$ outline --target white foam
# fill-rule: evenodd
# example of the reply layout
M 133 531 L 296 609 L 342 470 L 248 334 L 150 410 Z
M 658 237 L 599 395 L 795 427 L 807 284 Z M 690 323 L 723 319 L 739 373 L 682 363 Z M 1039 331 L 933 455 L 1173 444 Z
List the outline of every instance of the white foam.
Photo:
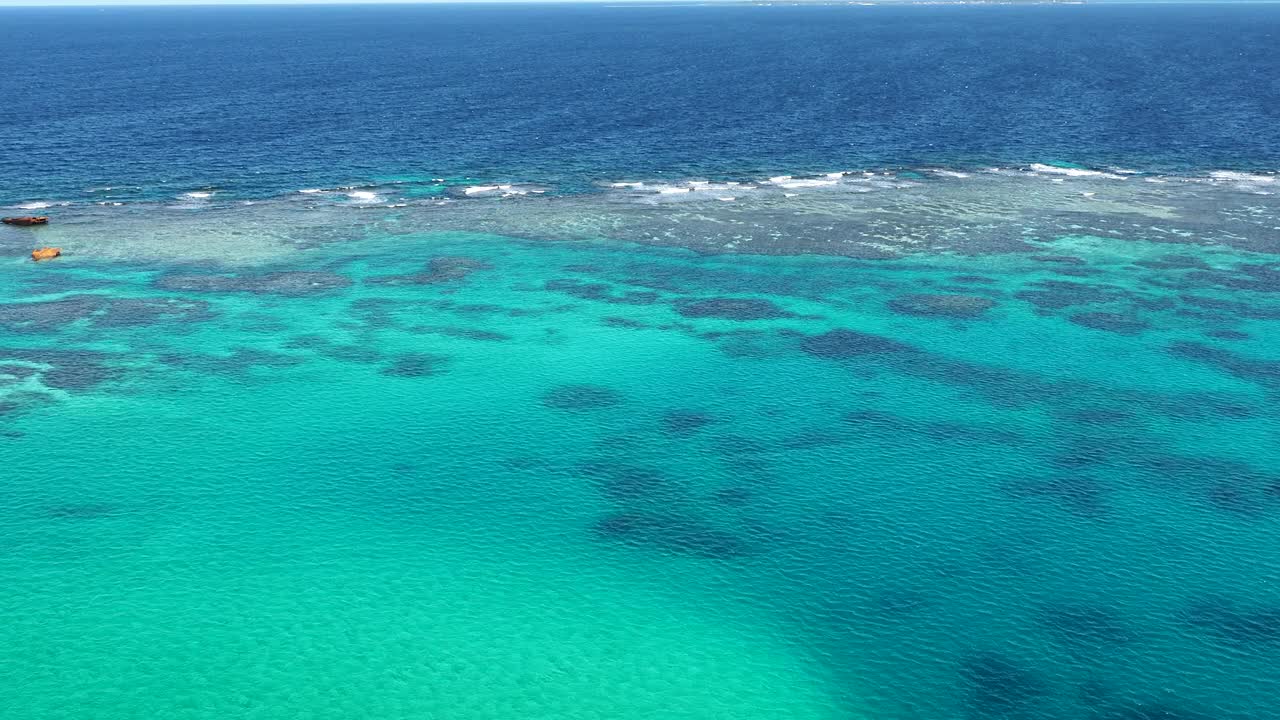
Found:
M 717 200 L 725 202 L 732 202 L 736 200 L 736 198 L 734 197 L 728 196 L 730 197 L 718 197 Z
M 1214 171 L 1209 173 L 1210 177 L 1216 180 L 1254 185 L 1269 185 L 1275 183 L 1277 179 L 1275 175 L 1256 174 L 1232 171 Z
M 790 189 L 809 188 L 818 187 L 833 186 L 837 184 L 837 180 L 821 179 L 792 179 L 775 183 L 780 187 Z
M 934 174 L 943 177 L 962 179 L 970 177 L 971 176 L 967 173 L 957 171 L 938 169 L 929 171 Z
M 644 182 L 613 182 L 609 183 L 609 187 L 616 188 L 640 188 L 644 186 Z
M 379 197 L 375 192 L 358 190 L 354 190 L 350 192 L 346 195 L 354 200 L 377 202 L 381 199 Z
M 511 189 L 511 185 L 477 185 L 464 188 L 464 194 L 469 195 L 473 195 L 489 193 Z
M 318 188 L 310 188 L 306 189 L 302 189 L 297 192 L 304 194 L 317 194 L 322 192 L 325 190 Z
M 191 199 L 207 199 L 212 197 L 213 193 L 210 191 L 191 191 L 183 194 L 181 197 Z
M 1118 176 L 1114 173 L 1103 173 L 1102 170 L 1086 170 L 1083 168 L 1061 168 L 1056 165 L 1048 165 L 1041 163 L 1031 163 L 1030 168 L 1035 173 L 1051 174 L 1051 176 L 1064 176 L 1074 178 L 1101 178 L 1124 179 L 1124 176 Z
M 20 209 L 32 210 L 48 208 L 52 206 L 52 204 L 47 202 L 40 202 L 31 202 L 18 205 L 16 207 Z

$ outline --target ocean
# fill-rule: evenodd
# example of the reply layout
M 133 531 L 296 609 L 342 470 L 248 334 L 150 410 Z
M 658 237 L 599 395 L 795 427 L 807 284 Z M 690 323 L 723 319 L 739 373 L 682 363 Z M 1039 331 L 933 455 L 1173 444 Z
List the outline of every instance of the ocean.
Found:
M 0 9 L 0 212 L 50 215 L 49 226 L 0 229 L 0 718 L 608 720 L 1269 720 L 1280 701 L 1280 41 L 1280 5 L 979 6 L 445 6 Z M 61 258 L 32 263 L 32 248 L 59 246 Z

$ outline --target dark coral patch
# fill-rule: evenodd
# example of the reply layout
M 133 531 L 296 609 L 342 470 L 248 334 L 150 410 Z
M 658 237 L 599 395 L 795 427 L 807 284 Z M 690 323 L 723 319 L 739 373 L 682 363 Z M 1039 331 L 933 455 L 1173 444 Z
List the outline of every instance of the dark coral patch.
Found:
M 350 279 L 340 274 L 322 271 L 279 271 L 254 275 L 174 274 L 164 275 L 156 279 L 153 284 L 159 288 L 175 291 L 215 293 L 245 292 L 255 294 L 270 294 L 288 296 L 301 296 L 328 292 L 348 287 L 352 284 Z
M 1184 612 L 1183 618 L 1188 624 L 1202 629 L 1221 639 L 1238 644 L 1266 643 L 1271 644 L 1280 643 L 1280 607 L 1271 606 L 1259 607 L 1244 607 L 1224 598 L 1211 598 L 1193 605 Z
M 1059 255 L 1033 255 L 1028 258 L 1036 262 L 1061 265 L 1083 266 L 1087 265 L 1087 261 L 1081 258 L 1075 256 Z
M 755 497 L 755 491 L 748 487 L 738 485 L 718 489 L 712 493 L 712 499 L 719 504 L 731 507 L 742 507 L 751 503 Z
M 593 462 L 580 466 L 579 473 L 590 480 L 605 497 L 618 502 L 654 502 L 665 503 L 677 498 L 677 486 L 656 469 L 641 466 L 604 462 Z
M 104 304 L 104 297 L 92 295 L 75 295 L 56 300 L 46 301 L 0 304 L 0 328 L 14 332 L 49 332 L 79 320 L 88 318 Z
M 651 291 L 626 291 L 619 293 L 615 293 L 612 287 L 604 283 L 592 283 L 571 279 L 559 279 L 546 282 L 544 286 L 546 290 L 564 293 L 577 298 L 614 304 L 633 305 L 650 305 L 659 301 L 659 295 Z
M 1238 341 L 1249 340 L 1252 336 L 1245 332 L 1227 329 L 1211 331 L 1205 334 L 1210 337 L 1218 339 Z
M 646 323 L 625 317 L 615 316 L 610 316 L 601 318 L 600 323 L 608 327 L 627 329 L 643 329 L 649 327 Z
M 692 435 L 715 421 L 714 417 L 707 413 L 691 410 L 678 410 L 670 410 L 664 414 L 661 421 L 664 432 L 671 435 L 684 436 Z
M 623 512 L 609 515 L 597 522 L 594 527 L 595 534 L 602 538 L 638 547 L 645 547 L 671 553 L 711 559 L 728 560 L 744 555 L 746 551 L 745 545 L 734 535 L 711 526 L 697 519 L 673 514 Z
M 1185 304 L 1203 310 L 1226 314 L 1247 319 L 1271 320 L 1280 319 L 1280 308 L 1271 307 L 1233 300 L 1188 294 L 1180 294 L 1179 299 Z
M 1280 266 L 1272 264 L 1242 264 L 1236 266 L 1234 271 L 1214 270 L 1205 270 L 1188 273 L 1186 279 L 1237 290 L 1246 290 L 1265 293 L 1280 292 Z
M 1115 287 L 1054 280 L 1045 280 L 1030 284 L 1029 289 L 1018 292 L 1015 297 L 1030 302 L 1042 310 L 1057 310 L 1080 305 L 1103 303 L 1127 297 L 1127 293 Z
M 967 424 L 945 421 L 923 422 L 913 429 L 922 435 L 937 441 L 961 444 L 983 443 L 1004 446 L 1015 446 L 1024 444 L 1024 437 L 1016 431 L 988 426 Z
M 413 331 L 443 335 L 445 336 L 487 342 L 499 342 L 512 340 L 511 336 L 503 333 L 476 328 L 469 328 L 445 326 L 417 326 L 409 329 Z
M 975 717 L 1006 718 L 1025 711 L 1027 707 L 1048 694 L 1046 683 L 1032 671 L 1013 662 L 1003 655 L 993 651 L 985 651 L 963 659 L 959 671 L 969 688 L 969 707 Z
M 214 316 L 207 302 L 173 298 L 114 298 L 103 295 L 73 295 L 58 300 L 0 304 L 0 327 L 15 332 L 50 332 L 80 320 L 87 320 L 92 326 L 105 328 L 146 326 L 164 322 L 197 322 Z
M 1132 634 L 1115 614 L 1103 608 L 1085 605 L 1061 604 L 1053 604 L 1041 608 L 1037 614 L 1038 622 L 1052 633 L 1054 638 L 1068 644 L 1093 647 L 1124 644 L 1132 639 Z
M 51 365 L 48 369 L 39 371 L 41 382 L 47 387 L 73 391 L 87 390 L 119 377 L 123 374 L 121 370 L 106 364 L 109 357 L 106 353 L 87 350 L 69 350 L 22 348 L 1 348 L 0 357 L 27 362 Z
M 1230 419 L 1234 420 L 1251 419 L 1259 416 L 1259 410 L 1244 399 L 1221 393 L 1198 392 L 1171 396 L 1155 403 L 1159 410 L 1168 416 L 1183 419 Z
M 1241 379 L 1255 382 L 1270 387 L 1280 387 L 1280 361 L 1250 359 L 1229 350 L 1211 347 L 1200 343 L 1182 341 L 1171 344 L 1168 349 L 1170 353 L 1178 357 L 1208 364 L 1226 373 Z
M 972 275 L 958 275 L 951 278 L 953 282 L 964 284 L 993 284 L 997 282 L 997 280 L 989 277 Z
M 1086 476 L 1074 475 L 1064 475 L 1041 480 L 1029 480 L 1007 483 L 1002 487 L 1007 495 L 1022 499 L 1039 499 L 1048 500 L 1071 513 L 1084 517 L 1096 518 L 1104 515 L 1108 511 L 1105 502 L 1106 489 L 1100 482 Z
M 415 273 L 369 277 L 367 282 L 371 284 L 398 286 L 431 285 L 464 280 L 472 273 L 481 270 L 491 269 L 492 265 L 482 260 L 460 256 L 442 256 L 430 260 L 424 270 Z
M 442 373 L 450 359 L 446 356 L 427 353 L 406 353 L 397 357 L 391 364 L 380 371 L 384 375 L 393 377 L 410 378 L 428 377 Z
M 846 329 L 839 329 L 818 335 L 805 337 L 800 344 L 802 350 L 810 355 L 830 359 L 841 359 L 888 353 L 900 353 L 912 350 L 910 346 L 892 339 L 872 334 Z
M 239 375 L 261 368 L 282 368 L 295 366 L 307 362 L 304 358 L 289 354 L 244 347 L 233 348 L 229 354 L 170 353 L 159 356 L 159 360 L 166 365 L 201 372 L 214 374 Z
M 0 363 L 0 376 L 4 376 L 6 379 L 11 378 L 18 380 L 24 379 L 38 373 L 37 369 L 29 366 L 23 365 Z
M 588 384 L 571 384 L 557 387 L 544 394 L 542 398 L 543 404 L 552 408 L 573 411 L 590 411 L 611 408 L 624 402 L 622 396 L 614 390 L 608 387 Z
M 213 318 L 214 314 L 208 302 L 203 301 L 175 298 L 121 298 L 108 300 L 90 319 L 94 327 L 140 327 L 163 323 L 179 322 L 186 323 L 200 322 Z
M 1124 423 L 1134 419 L 1133 414 L 1127 411 L 1109 408 L 1082 408 L 1082 409 L 1062 411 L 1061 416 L 1071 422 L 1083 425 L 1108 425 Z
M 41 377 L 42 383 L 48 387 L 74 391 L 80 391 L 90 389 L 109 381 L 119 378 L 122 373 L 118 368 L 113 368 L 91 361 L 83 362 L 59 363 L 51 369 L 44 372 Z
M 1084 327 L 1124 335 L 1137 335 L 1149 328 L 1149 324 L 1142 320 L 1129 314 L 1106 312 L 1088 312 L 1074 314 L 1068 319 L 1072 323 Z
M 966 319 L 980 316 L 997 304 L 993 300 L 981 296 L 958 294 L 909 294 L 889 300 L 888 307 L 896 313 L 915 316 L 954 318 Z
M 1164 484 L 1185 487 L 1197 487 L 1226 480 L 1237 484 L 1246 483 L 1256 484 L 1264 480 L 1263 476 L 1246 463 L 1228 459 L 1200 456 L 1189 456 L 1170 454 L 1150 454 L 1134 458 L 1133 463 L 1139 468 L 1148 472 Z
M 1173 270 L 1182 269 L 1209 269 L 1210 267 L 1206 262 L 1193 256 L 1183 255 L 1164 255 L 1157 259 L 1134 262 L 1134 264 L 1141 267 L 1160 270 L 1169 269 Z
M 690 318 L 717 318 L 741 321 L 747 321 L 795 317 L 792 313 L 784 310 L 771 301 L 761 299 L 739 298 L 712 298 L 708 299 L 692 299 L 680 300 L 675 303 L 676 310 L 680 315 Z

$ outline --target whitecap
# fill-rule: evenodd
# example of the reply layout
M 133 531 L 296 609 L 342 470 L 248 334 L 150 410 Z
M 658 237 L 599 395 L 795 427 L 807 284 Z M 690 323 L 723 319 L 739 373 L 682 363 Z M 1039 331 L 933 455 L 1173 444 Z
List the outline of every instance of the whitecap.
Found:
M 346 195 L 354 200 L 367 201 L 377 201 L 381 199 L 379 197 L 375 192 L 359 190 L 355 190 L 346 194 Z
M 468 186 L 462 191 L 467 195 L 473 195 L 494 192 L 510 188 L 509 185 L 478 185 L 474 186 Z
M 32 210 L 48 208 L 52 206 L 52 204 L 48 202 L 35 201 L 17 205 L 16 207 L 20 209 Z
M 212 197 L 213 192 L 209 191 L 193 191 L 185 193 L 180 197 L 191 199 L 207 199 Z
M 317 188 L 310 188 L 306 189 L 302 189 L 297 192 L 304 194 L 315 194 L 323 192 L 323 189 Z
M 1212 179 L 1233 182 L 1251 184 L 1270 184 L 1276 182 L 1276 176 L 1267 174 L 1259 174 L 1231 171 L 1213 171 L 1208 174 Z
M 776 183 L 782 188 L 791 189 L 819 187 L 832 186 L 837 184 L 837 181 L 824 179 L 797 179 L 793 180 L 789 180 Z
M 1070 177 L 1101 177 L 1117 179 L 1123 179 L 1123 176 L 1117 174 L 1079 168 L 1062 167 L 1038 163 L 1034 163 L 1030 165 L 1030 170 L 1034 172 L 1048 174 L 1062 175 Z
M 719 201 L 728 202 L 732 202 L 736 200 L 736 198 L 734 197 L 719 197 L 717 198 Z

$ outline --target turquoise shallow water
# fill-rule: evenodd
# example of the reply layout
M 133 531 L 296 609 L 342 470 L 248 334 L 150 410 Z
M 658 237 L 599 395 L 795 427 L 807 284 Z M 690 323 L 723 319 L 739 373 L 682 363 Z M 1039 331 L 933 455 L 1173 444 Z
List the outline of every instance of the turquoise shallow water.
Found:
M 2 434 L 0 650 L 6 718 L 1137 718 L 1268 718 L 1280 697 L 1274 669 L 1280 650 L 1280 487 L 1274 395 L 1280 382 L 1280 283 L 1269 256 L 1217 242 L 1174 244 L 1060 231 L 1024 251 L 966 255 L 940 251 L 888 259 L 697 254 L 684 249 L 601 240 L 555 242 L 421 227 L 423 217 L 381 208 L 360 239 L 294 245 L 248 265 L 196 262 L 122 260 L 171 238 L 208 232 L 201 214 L 161 219 L 147 237 L 121 235 L 111 252 L 1 264 Z M 269 210 L 240 209 L 245 243 L 272 237 Z M 84 219 L 44 236 L 91 245 L 103 220 Z M 7 229 L 3 242 L 16 247 L 32 238 Z

